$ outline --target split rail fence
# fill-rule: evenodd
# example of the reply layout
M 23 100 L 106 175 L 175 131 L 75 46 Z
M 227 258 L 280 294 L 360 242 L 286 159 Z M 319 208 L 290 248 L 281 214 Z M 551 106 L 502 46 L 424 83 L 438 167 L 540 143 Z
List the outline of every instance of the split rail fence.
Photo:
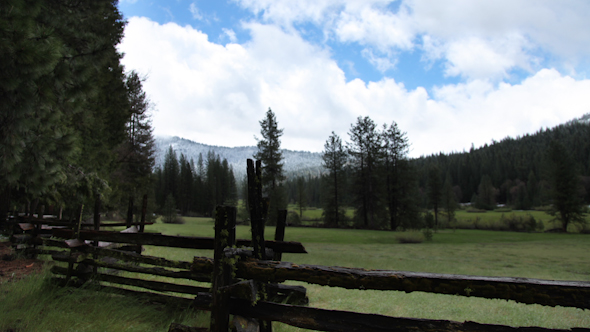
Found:
M 252 240 L 235 240 L 235 207 L 218 207 L 216 211 L 215 238 L 178 237 L 147 233 L 120 233 L 77 230 L 53 230 L 54 237 L 68 240 L 45 239 L 47 246 L 69 248 L 64 252 L 52 252 L 54 260 L 68 262 L 68 268 L 55 266 L 52 271 L 63 276 L 62 282 L 72 282 L 74 277 L 83 280 L 93 279 L 110 283 L 141 287 L 154 291 L 190 294 L 194 299 L 180 298 L 169 295 L 141 292 L 146 296 L 212 311 L 210 331 L 229 331 L 231 315 L 245 318 L 239 322 L 254 322 L 262 332 L 272 331 L 272 320 L 301 328 L 324 331 L 563 331 L 536 327 L 515 327 L 465 322 L 408 318 L 313 308 L 304 305 L 307 301 L 304 287 L 279 285 L 288 280 L 349 289 L 413 291 L 508 300 L 522 303 L 590 309 L 590 282 L 574 281 L 555 281 L 535 279 L 473 276 L 377 270 L 297 264 L 281 261 L 281 252 L 304 253 L 305 249 L 299 242 L 283 242 L 285 212 L 281 213 L 275 241 L 264 241 L 264 223 L 268 200 L 262 199 L 260 183 L 260 164 L 248 160 L 249 207 L 251 216 Z M 214 250 L 214 258 L 194 257 L 193 262 L 183 262 L 118 250 L 88 245 L 87 241 L 105 241 L 117 243 Z M 91 266 L 175 278 L 179 278 L 212 283 L 210 288 L 130 278 L 92 271 Z M 590 331 L 588 328 L 573 328 L 569 331 Z M 108 261 L 106 257 L 136 264 Z M 184 327 L 174 326 L 169 331 L 180 331 Z M 137 291 L 119 290 L 137 295 Z M 141 265 L 152 265 L 157 267 L 146 267 Z M 105 290 L 114 288 L 106 285 Z

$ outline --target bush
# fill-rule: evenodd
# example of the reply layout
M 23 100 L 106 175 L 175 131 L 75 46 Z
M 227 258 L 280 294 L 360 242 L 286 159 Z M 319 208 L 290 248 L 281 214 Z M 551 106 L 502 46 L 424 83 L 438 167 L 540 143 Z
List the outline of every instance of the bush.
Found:
M 175 224 L 183 224 L 184 220 L 179 216 L 177 214 L 176 210 L 176 206 L 174 198 L 172 194 L 168 194 L 163 208 L 163 212 L 162 219 L 164 223 Z
M 401 244 L 416 243 L 420 243 L 424 242 L 425 238 L 424 234 L 415 231 L 412 231 L 408 232 L 402 232 L 396 235 L 395 238 L 397 242 Z
M 295 226 L 301 225 L 301 218 L 300 220 L 299 214 L 293 211 L 289 211 L 287 215 L 286 225 Z

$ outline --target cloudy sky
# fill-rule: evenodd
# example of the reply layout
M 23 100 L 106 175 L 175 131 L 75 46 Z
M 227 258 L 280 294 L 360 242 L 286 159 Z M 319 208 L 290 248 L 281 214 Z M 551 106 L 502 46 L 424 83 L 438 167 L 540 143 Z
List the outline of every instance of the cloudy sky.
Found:
M 461 151 L 505 138 L 534 132 L 543 127 L 552 127 L 590 112 L 590 0 L 497 0 L 491 1 L 453 0 L 442 1 L 396 0 L 120 0 L 119 8 L 128 22 L 120 49 L 125 67 L 148 77 L 143 86 L 154 105 L 153 122 L 155 135 L 174 135 L 211 145 L 232 146 L 255 145 L 260 129 L 259 123 L 270 106 L 283 130 L 282 148 L 320 152 L 332 130 L 347 142 L 349 129 L 359 116 L 368 116 L 380 125 L 396 122 L 411 142 L 411 157 L 441 152 Z

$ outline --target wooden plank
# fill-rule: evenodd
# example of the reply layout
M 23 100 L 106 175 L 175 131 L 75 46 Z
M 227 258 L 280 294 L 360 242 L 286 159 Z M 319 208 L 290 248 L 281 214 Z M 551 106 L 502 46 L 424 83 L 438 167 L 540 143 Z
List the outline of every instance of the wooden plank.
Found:
M 131 272 L 154 275 L 172 278 L 193 280 L 203 282 L 210 282 L 211 280 L 210 274 L 197 273 L 189 270 L 177 271 L 169 270 L 159 267 L 153 268 L 139 266 L 135 265 L 107 262 L 99 260 L 86 258 L 86 259 L 79 260 L 79 263 L 103 268 L 113 269 Z M 71 258 L 58 251 L 58 254 L 53 256 L 53 260 L 69 262 Z
M 237 315 L 281 322 L 293 326 L 306 329 L 322 331 L 353 332 L 369 331 L 380 332 L 398 332 L 417 331 L 440 332 L 455 332 L 464 331 L 487 332 L 522 331 L 564 331 L 589 332 L 590 329 L 584 328 L 568 330 L 533 327 L 515 327 L 500 325 L 482 324 L 474 322 L 457 322 L 445 320 L 435 320 L 391 317 L 382 315 L 330 310 L 266 302 L 260 301 L 254 306 L 244 300 L 232 298 L 230 310 L 232 314 Z
M 241 278 L 258 280 L 270 282 L 283 282 L 287 280 L 296 280 L 315 284 L 354 289 L 394 290 L 408 292 L 419 291 L 443 294 L 512 300 L 523 303 L 551 306 L 563 306 L 590 309 L 590 282 L 574 281 L 557 281 L 521 278 L 476 276 L 377 270 L 369 270 L 339 267 L 331 267 L 311 265 L 298 265 L 286 262 L 266 261 L 251 260 L 238 261 L 236 275 Z
M 535 327 L 519 327 L 471 322 L 461 322 L 385 316 L 381 315 L 322 309 L 303 306 L 298 306 L 259 301 L 254 306 L 248 300 L 231 298 L 230 314 L 266 320 L 278 321 L 293 326 L 306 329 L 322 331 L 351 332 L 363 332 L 367 331 L 384 332 L 403 332 L 414 331 L 437 332 L 502 332 L 506 331 L 525 332 L 590 332 L 589 328 L 554 329 Z M 210 293 L 199 293 L 191 306 L 203 310 L 208 310 L 211 299 Z
M 157 266 L 175 268 L 189 270 L 193 269 L 193 263 L 189 262 L 169 260 L 161 257 L 142 255 L 133 252 L 121 251 L 120 250 L 103 248 L 88 246 L 83 246 L 77 247 L 74 250 L 79 252 L 101 256 L 110 257 L 129 262 L 148 264 Z M 205 274 L 209 274 L 212 272 L 213 264 L 213 260 L 210 258 L 203 258 L 198 262 L 200 263 L 199 268 L 203 270 Z M 49 239 L 44 239 L 45 245 L 57 247 L 68 248 L 64 241 L 60 241 Z
M 172 292 L 196 295 L 209 290 L 208 288 L 185 285 L 174 284 L 170 283 L 124 277 L 105 274 L 82 273 L 75 271 L 68 272 L 67 268 L 57 266 L 53 266 L 50 271 L 55 274 L 68 275 L 86 279 L 92 278 L 101 281 L 118 284 L 139 287 L 161 292 Z
M 129 234 L 116 232 L 100 231 L 84 230 L 80 232 L 80 239 L 95 241 L 93 240 L 118 243 L 126 243 L 142 245 L 148 245 L 172 247 L 192 249 L 214 249 L 214 238 L 208 237 L 169 236 L 156 233 L 143 233 Z M 304 247 L 300 242 L 266 241 L 266 247 L 286 253 L 307 253 Z M 71 230 L 65 229 L 57 229 L 52 231 L 54 237 L 69 239 L 74 237 L 75 233 Z M 235 241 L 238 246 L 251 246 L 251 240 L 240 239 Z

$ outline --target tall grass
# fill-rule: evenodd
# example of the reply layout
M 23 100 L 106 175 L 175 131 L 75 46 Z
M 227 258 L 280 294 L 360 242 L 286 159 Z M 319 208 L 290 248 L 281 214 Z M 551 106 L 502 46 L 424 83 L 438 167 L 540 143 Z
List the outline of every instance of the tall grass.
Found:
M 207 314 L 193 310 L 181 310 L 177 308 L 147 303 L 138 298 L 98 292 L 91 288 L 73 289 L 55 287 L 48 282 L 51 273 L 45 272 L 38 275 L 33 275 L 17 281 L 0 284 L 0 331 L 167 331 L 169 326 L 173 322 L 183 323 L 187 325 L 207 325 L 209 319 Z

